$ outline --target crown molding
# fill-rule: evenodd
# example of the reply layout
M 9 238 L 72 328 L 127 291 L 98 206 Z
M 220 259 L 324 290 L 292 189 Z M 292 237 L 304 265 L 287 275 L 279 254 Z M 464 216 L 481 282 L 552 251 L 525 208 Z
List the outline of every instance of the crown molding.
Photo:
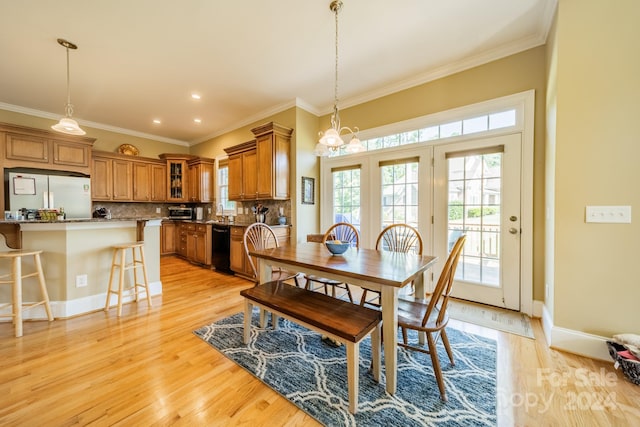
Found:
M 341 109 L 348 108 L 386 96 L 405 90 L 473 68 L 513 55 L 544 44 L 550 27 L 548 25 L 537 34 L 477 54 L 472 56 L 466 57 L 458 61 L 452 62 L 417 75 L 368 92 L 341 100 L 340 105 Z M 320 109 L 320 115 L 325 115 L 330 114 L 333 110 L 333 105 Z M 551 8 L 551 12 L 554 12 L 555 8 Z
M 161 142 L 184 146 L 189 146 L 188 142 L 159 136 L 135 131 L 95 122 L 78 119 L 77 117 L 73 117 L 79 124 L 90 128 L 99 129 L 122 134 L 148 139 Z M 62 115 L 43 111 L 1 102 L 0 103 L 0 109 L 28 115 L 47 119 L 58 120 Z

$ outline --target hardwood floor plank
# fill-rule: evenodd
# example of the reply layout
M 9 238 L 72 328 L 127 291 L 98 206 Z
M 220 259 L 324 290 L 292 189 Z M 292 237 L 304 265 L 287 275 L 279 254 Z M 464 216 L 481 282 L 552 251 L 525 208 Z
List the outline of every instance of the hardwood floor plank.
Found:
M 144 302 L 124 305 L 122 318 L 118 318 L 114 309 L 51 322 L 24 322 L 24 337 L 15 338 L 10 322 L 0 323 L 0 426 L 53 425 L 120 425 L 313 426 L 320 425 L 288 401 L 194 335 L 193 330 L 243 310 L 239 291 L 254 285 L 247 280 L 201 268 L 174 257 L 163 257 L 160 262 L 164 294 L 153 298 L 153 307 L 149 310 Z M 457 328 L 496 339 L 498 346 L 498 425 L 640 426 L 640 388 L 623 379 L 622 374 L 612 370 L 612 363 L 596 361 L 547 348 L 539 321 L 533 320 L 535 340 L 452 320 Z

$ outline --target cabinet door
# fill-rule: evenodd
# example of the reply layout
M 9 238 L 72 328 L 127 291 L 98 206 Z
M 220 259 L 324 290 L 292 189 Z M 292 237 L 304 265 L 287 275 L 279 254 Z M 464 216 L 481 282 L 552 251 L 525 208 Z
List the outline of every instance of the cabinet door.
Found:
M 258 170 L 257 154 L 256 150 L 254 150 L 243 153 L 243 195 L 242 200 L 254 200 L 258 198 Z
M 170 202 L 177 202 L 188 201 L 187 175 L 188 173 L 186 161 L 180 160 L 174 161 L 172 160 L 167 162 L 167 181 L 168 191 L 167 200 Z
M 68 166 L 85 167 L 89 167 L 89 160 L 91 156 L 91 148 L 88 146 L 81 146 L 73 143 L 53 140 L 52 142 L 53 156 L 53 164 Z
M 215 171 L 213 163 L 202 163 L 197 165 L 198 167 L 197 171 L 198 187 L 198 191 L 199 201 L 203 203 L 212 202 L 214 199 L 214 175 Z
M 171 222 L 163 222 L 161 228 L 161 255 L 176 253 L 176 224 Z
M 228 167 L 228 184 L 229 200 L 242 200 L 243 184 L 243 165 L 242 154 L 237 154 L 235 155 L 229 156 Z
M 42 163 L 49 163 L 49 158 L 50 143 L 49 139 L 32 135 L 24 135 L 8 133 L 6 135 L 6 159 Z
M 134 201 L 149 201 L 151 198 L 151 189 L 152 185 L 151 180 L 151 164 L 132 162 L 133 176 L 133 185 L 132 189 L 133 197 L 132 197 Z
M 124 201 L 132 201 L 132 164 L 130 161 L 118 160 L 114 159 L 112 165 L 113 189 L 113 200 Z
M 151 174 L 152 178 L 151 187 L 151 201 L 165 202 L 167 193 L 166 188 L 166 165 L 157 165 L 153 164 L 155 165 L 151 165 Z
M 107 201 L 112 199 L 112 161 L 109 159 L 97 158 L 93 158 L 92 161 L 91 182 L 92 200 L 102 200 Z
M 257 138 L 256 144 L 257 160 L 257 191 L 259 199 L 273 198 L 273 176 L 274 154 L 272 139 L 272 135 L 267 135 L 262 137 Z
M 244 228 L 242 227 L 237 227 L 233 226 L 235 227 L 231 227 L 230 248 L 230 268 L 235 272 L 241 274 L 245 274 L 245 256 L 242 238 L 243 240 Z
M 194 232 L 195 240 L 195 253 L 193 261 L 205 265 L 211 265 L 211 226 L 201 225 L 197 225 L 195 234 Z

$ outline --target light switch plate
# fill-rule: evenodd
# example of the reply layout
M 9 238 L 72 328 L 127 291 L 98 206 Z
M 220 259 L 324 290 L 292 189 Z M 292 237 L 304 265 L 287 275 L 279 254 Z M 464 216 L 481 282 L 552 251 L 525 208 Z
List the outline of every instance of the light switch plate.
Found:
M 585 218 L 585 222 L 590 223 L 631 223 L 631 206 L 586 206 Z

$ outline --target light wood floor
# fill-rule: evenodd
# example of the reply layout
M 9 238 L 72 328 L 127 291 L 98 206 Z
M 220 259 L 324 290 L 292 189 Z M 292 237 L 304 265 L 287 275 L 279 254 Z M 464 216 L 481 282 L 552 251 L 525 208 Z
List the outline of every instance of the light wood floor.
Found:
M 25 322 L 23 338 L 14 338 L 11 323 L 0 323 L 0 426 L 124 425 L 129 426 L 169 425 L 204 426 L 246 425 L 251 426 L 313 426 L 319 424 L 286 400 L 195 336 L 192 331 L 204 325 L 240 311 L 243 307 L 238 291 L 252 285 L 248 281 L 197 267 L 174 257 L 162 258 L 161 274 L 164 294 L 153 299 L 154 306 L 148 310 L 145 302 L 126 305 L 119 319 L 112 308 L 108 313 L 102 311 L 65 320 Z M 539 322 L 534 320 L 535 340 L 457 322 L 451 326 L 495 338 L 498 343 L 499 426 L 640 426 L 640 389 L 612 371 L 612 363 L 600 362 L 551 350 L 546 347 Z

